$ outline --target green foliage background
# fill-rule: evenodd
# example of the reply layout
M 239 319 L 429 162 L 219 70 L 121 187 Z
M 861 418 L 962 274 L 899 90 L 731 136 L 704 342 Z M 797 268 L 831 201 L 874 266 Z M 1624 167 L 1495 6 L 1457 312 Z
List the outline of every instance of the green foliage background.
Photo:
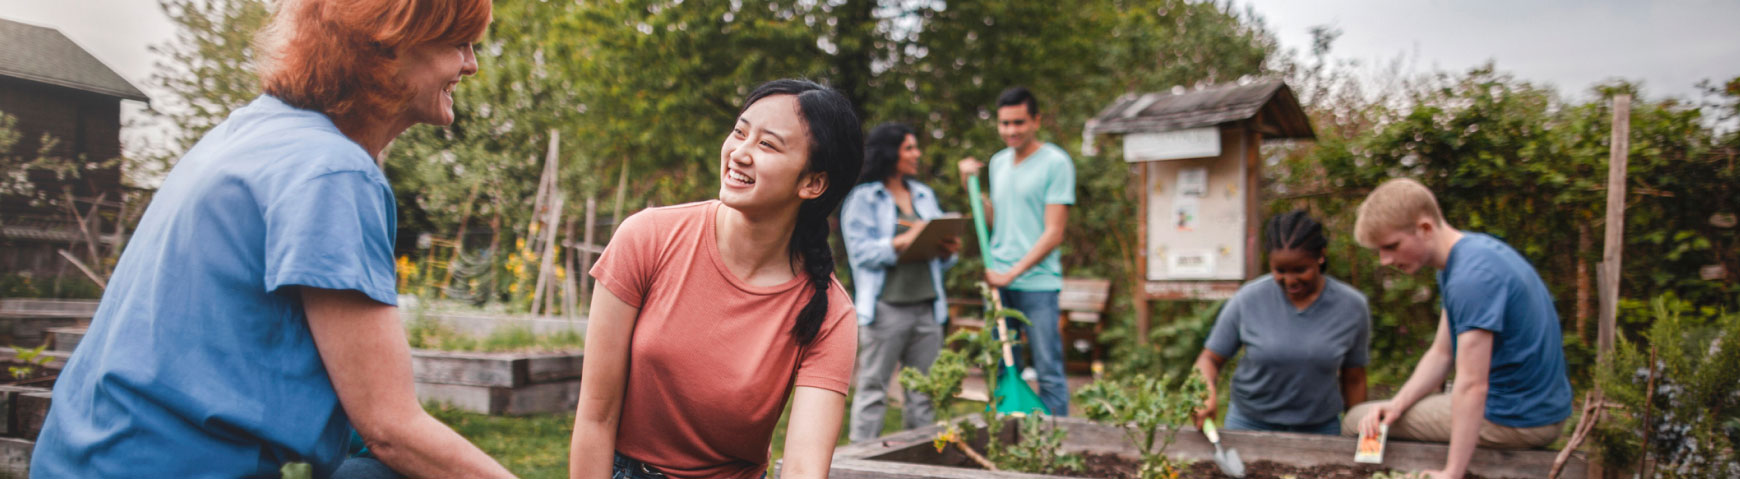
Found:
M 1489 65 L 1463 72 L 1410 73 L 1393 65 L 1361 65 L 1330 58 L 1337 30 L 1318 27 L 1308 51 L 1282 50 L 1256 13 L 1220 1 L 1142 0 L 957 2 L 893 0 L 587 1 L 498 0 L 491 29 L 478 46 L 481 73 L 462 82 L 455 95 L 457 120 L 449 127 L 418 126 L 401 137 L 386 153 L 386 169 L 399 197 L 401 256 L 427 257 L 420 234 L 451 240 L 465 223 L 467 250 L 503 253 L 522 239 L 550 132 L 558 132 L 569 217 L 581 214 L 584 196 L 629 198 L 625 210 L 713 198 L 717 187 L 717 149 L 737 109 L 736 101 L 762 80 L 803 76 L 834 85 L 854 101 L 866 126 L 890 120 L 909 123 L 922 133 L 922 179 L 937 189 L 946 210 L 967 210 L 952 164 L 961 157 L 985 158 L 1003 147 L 990 120 L 995 95 L 1008 85 L 1026 85 L 1039 95 L 1043 115 L 1041 138 L 1078 153 L 1082 123 L 1121 95 L 1267 75 L 1286 79 L 1312 117 L 1316 142 L 1266 145 L 1262 191 L 1270 214 L 1303 207 L 1323 222 L 1330 235 L 1330 273 L 1367 293 L 1374 313 L 1372 383 L 1399 385 L 1434 331 L 1438 300 L 1433 277 L 1388 271 L 1351 239 L 1354 209 L 1369 189 L 1388 177 L 1411 176 L 1432 187 L 1453 226 L 1500 236 L 1530 260 L 1552 289 L 1564 328 L 1573 381 L 1580 390 L 1591 382 L 1595 267 L 1602 252 L 1612 94 L 1633 93 L 1623 277 L 1622 333 L 1642 343 L 1653 318 L 1640 300 L 1670 293 L 1695 307 L 1740 310 L 1740 231 L 1731 223 L 1740 206 L 1740 134 L 1715 127 L 1740 116 L 1740 77 L 1707 85 L 1703 101 L 1650 97 L 1642 86 L 1616 79 L 1574 99 Z M 1078 200 L 1061 250 L 1068 275 L 1112 278 L 1113 372 L 1184 375 L 1212 320 L 1212 304 L 1154 304 L 1157 323 L 1145 347 L 1132 334 L 1128 279 L 1137 254 L 1134 188 L 1113 138 L 1101 138 L 1101 155 L 1075 155 Z M 183 33 L 162 49 L 185 70 L 167 69 L 151 84 L 194 108 L 161 116 L 183 133 L 157 160 L 167 164 L 227 112 L 255 96 L 248 39 L 270 10 L 263 0 L 161 0 Z M 950 294 L 971 297 L 979 263 L 970 257 L 948 275 Z M 521 267 L 478 286 L 480 299 L 503 302 Z M 514 255 L 490 254 L 473 259 L 503 272 Z M 617 177 L 627 170 L 626 190 L 617 191 Z

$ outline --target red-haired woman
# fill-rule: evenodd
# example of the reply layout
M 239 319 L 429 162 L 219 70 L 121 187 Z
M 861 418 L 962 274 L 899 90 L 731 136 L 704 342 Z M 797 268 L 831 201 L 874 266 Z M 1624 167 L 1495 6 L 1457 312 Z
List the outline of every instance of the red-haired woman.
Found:
M 206 478 L 276 477 L 285 462 L 307 462 L 318 478 L 384 474 L 435 477 L 510 477 L 508 471 L 422 409 L 414 394 L 407 342 L 395 307 L 395 198 L 375 159 L 386 145 L 411 125 L 452 123 L 452 87 L 478 69 L 471 45 L 483 34 L 492 16 L 489 0 L 290 0 L 283 3 L 261 38 L 263 95 L 215 127 L 181 158 L 153 199 L 111 279 L 87 335 L 62 372 L 31 463 L 34 477 L 143 477 Z M 345 460 L 353 425 L 378 460 Z

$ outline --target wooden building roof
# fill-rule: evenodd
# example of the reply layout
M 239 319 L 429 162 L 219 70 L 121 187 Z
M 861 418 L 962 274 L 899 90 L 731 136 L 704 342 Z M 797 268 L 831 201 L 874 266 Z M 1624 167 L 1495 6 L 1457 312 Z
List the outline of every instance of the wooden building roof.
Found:
M 124 99 L 148 102 L 148 97 L 138 89 L 84 49 L 56 29 L 0 19 L 0 77 L 8 77 L 69 88 Z
M 1308 118 L 1290 88 L 1279 79 L 1265 79 L 1246 83 L 1231 83 L 1173 93 L 1152 93 L 1124 96 L 1097 114 L 1087 125 L 1088 134 L 1147 132 L 1158 132 L 1211 126 L 1256 118 L 1258 122 L 1257 128 L 1265 138 L 1292 139 L 1315 139 L 1314 133 Z

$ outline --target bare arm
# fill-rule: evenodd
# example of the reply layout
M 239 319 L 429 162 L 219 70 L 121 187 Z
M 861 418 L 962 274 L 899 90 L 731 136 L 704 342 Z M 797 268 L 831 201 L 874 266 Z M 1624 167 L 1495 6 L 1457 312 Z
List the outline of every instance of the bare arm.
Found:
M 1484 409 L 1489 385 L 1488 380 L 1493 344 L 1493 334 L 1489 331 L 1472 329 L 1457 336 L 1459 345 L 1455 360 L 1456 378 L 1452 394 L 1452 409 L 1451 436 L 1444 474 L 1453 478 L 1463 477 L 1479 440 L 1479 431 L 1484 421 Z
M 1207 387 L 1207 395 L 1203 407 L 1199 408 L 1194 415 L 1195 424 L 1199 429 L 1205 419 L 1209 419 L 1216 415 L 1218 407 L 1217 385 L 1219 369 L 1227 362 L 1225 358 L 1204 347 L 1193 365 L 1200 372 Z
M 1379 432 L 1379 425 L 1391 423 L 1416 402 L 1438 389 L 1450 372 L 1454 361 L 1451 351 L 1449 327 L 1447 317 L 1441 313 L 1440 322 L 1433 342 L 1418 364 L 1410 377 L 1397 394 L 1376 411 L 1363 418 L 1360 425 L 1361 432 L 1374 435 Z
M 1340 384 L 1341 392 L 1344 399 L 1344 411 L 1366 401 L 1367 393 L 1367 379 L 1366 368 L 1362 367 L 1354 367 L 1341 369 Z
M 359 292 L 301 287 L 300 291 L 311 333 L 334 388 L 349 419 L 372 452 L 387 466 L 409 477 L 514 477 L 506 469 L 448 427 L 427 414 L 417 400 L 413 383 L 409 346 L 396 307 L 375 302 Z
M 1449 328 L 1447 318 L 1441 314 L 1440 322 L 1433 342 L 1418 364 L 1408 380 L 1392 400 L 1404 410 L 1419 400 L 1439 389 L 1451 371 L 1454 359 L 1451 352 Z
M 607 287 L 596 288 L 589 313 L 586 340 L 586 359 L 583 363 L 581 386 L 570 450 L 570 479 L 600 479 L 611 477 L 616 438 L 626 381 L 628 355 L 638 309 L 617 298 Z
M 831 465 L 831 460 L 844 415 L 845 396 L 836 392 L 818 388 L 801 386 L 795 388 L 791 413 L 785 444 L 782 478 L 826 478 Z
M 1012 265 L 1007 271 L 986 273 L 990 283 L 998 287 L 1005 286 L 1042 260 L 1062 243 L 1065 229 L 1067 225 L 1069 205 L 1055 204 L 1047 204 L 1045 207 L 1044 230 L 1035 244 L 1023 257 Z

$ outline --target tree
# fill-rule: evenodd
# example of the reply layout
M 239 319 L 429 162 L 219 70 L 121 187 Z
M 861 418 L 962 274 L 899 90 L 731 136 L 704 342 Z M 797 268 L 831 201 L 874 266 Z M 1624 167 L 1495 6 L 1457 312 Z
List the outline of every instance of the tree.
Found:
M 150 47 L 152 52 L 162 56 L 148 82 L 149 87 L 158 92 L 146 113 L 154 120 L 167 123 L 173 136 L 139 161 L 129 166 L 135 178 L 166 173 L 176 160 L 211 128 L 221 122 L 235 109 L 245 105 L 260 95 L 256 59 L 252 46 L 255 33 L 264 26 L 270 15 L 265 0 L 159 0 L 159 5 L 177 28 L 176 37 L 168 42 Z

